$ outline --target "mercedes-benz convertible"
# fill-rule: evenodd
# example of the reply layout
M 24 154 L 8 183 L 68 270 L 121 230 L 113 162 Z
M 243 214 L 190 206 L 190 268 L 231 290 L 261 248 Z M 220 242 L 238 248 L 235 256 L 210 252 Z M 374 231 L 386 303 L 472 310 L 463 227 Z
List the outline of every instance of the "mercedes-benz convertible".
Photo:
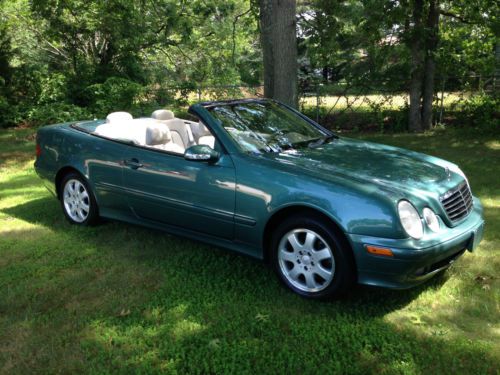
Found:
M 447 268 L 467 250 L 474 251 L 482 237 L 484 223 L 481 202 L 472 195 L 467 178 L 457 165 L 438 158 L 394 147 L 346 138 L 331 132 L 292 108 L 273 100 L 247 99 L 199 103 L 190 107 L 191 120 L 177 118 L 172 111 L 161 109 L 146 118 L 134 118 L 126 112 L 113 112 L 104 120 L 66 123 L 42 127 L 37 134 L 36 171 L 50 191 L 59 199 L 64 214 L 71 223 L 84 226 L 97 223 L 100 217 L 147 226 L 236 251 L 269 262 L 285 285 L 302 296 L 314 298 L 338 297 L 348 292 L 354 283 L 393 288 L 408 288 L 421 283 Z

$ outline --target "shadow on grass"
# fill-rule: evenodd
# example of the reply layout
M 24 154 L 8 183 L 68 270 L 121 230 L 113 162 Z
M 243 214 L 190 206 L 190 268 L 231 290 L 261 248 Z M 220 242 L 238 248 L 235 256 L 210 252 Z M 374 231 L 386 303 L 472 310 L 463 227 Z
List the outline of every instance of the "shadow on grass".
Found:
M 16 140 L 9 143 L 2 142 L 2 147 L 0 150 L 0 168 L 6 168 L 15 165 L 19 163 L 24 163 L 34 159 L 35 155 L 35 146 L 34 142 L 18 141 Z
M 124 251 L 123 247 L 107 249 L 113 251 L 114 255 L 125 256 L 131 256 L 137 260 L 138 256 L 146 261 L 148 255 L 156 260 L 161 259 L 171 261 L 171 257 L 177 254 L 169 254 L 168 245 L 165 249 L 154 245 L 150 247 L 144 246 L 144 240 L 152 240 L 150 244 L 156 244 L 159 239 L 173 243 L 173 249 L 182 246 L 195 252 L 211 261 L 217 261 L 217 257 L 222 257 L 223 262 L 232 261 L 245 264 L 253 269 L 260 268 L 266 273 L 271 272 L 265 264 L 235 253 L 187 239 L 170 235 L 163 232 L 120 222 L 104 221 L 99 225 L 92 228 L 78 227 L 71 225 L 65 221 L 58 201 L 52 197 L 46 197 L 2 210 L 5 214 L 30 223 L 38 224 L 50 229 L 54 232 L 63 232 L 70 237 L 73 232 L 79 241 L 98 247 L 105 244 L 101 241 L 105 239 L 109 242 L 110 237 L 114 236 L 114 241 L 130 241 L 139 247 L 141 251 L 145 251 L 144 257 L 135 252 Z M 360 304 L 366 303 L 371 305 L 378 300 L 377 306 L 373 311 L 373 316 L 382 315 L 406 305 L 427 289 L 439 287 L 446 280 L 446 276 L 436 278 L 422 286 L 408 290 L 404 292 L 365 286 L 358 286 L 344 299 L 334 303 L 356 308 Z M 247 277 L 249 274 L 243 273 L 241 277 Z M 187 270 L 185 277 L 189 276 L 189 270 Z
M 28 175 L 22 175 L 9 178 L 9 180 L 4 182 L 0 182 L 0 191 L 7 189 L 11 190 L 20 189 L 26 188 L 28 184 L 29 184 L 31 188 L 36 187 L 34 183 L 34 182 L 38 182 L 35 175 L 30 174 L 26 174 Z
M 383 318 L 386 314 L 405 307 L 421 294 L 441 287 L 447 276 L 436 278 L 423 286 L 406 291 L 393 291 L 358 286 L 344 301 L 320 302 L 304 300 L 281 287 L 269 268 L 253 260 L 191 241 L 166 235 L 160 232 L 121 223 L 109 223 L 93 228 L 82 228 L 69 225 L 64 219 L 57 201 L 49 196 L 1 210 L 4 214 L 40 226 L 35 228 L 4 233 L 4 246 L 12 246 L 10 253 L 4 250 L 3 273 L 12 284 L 0 306 L 9 339 L 16 337 L 18 342 L 4 341 L 11 370 L 30 371 L 42 368 L 48 371 L 79 371 L 91 367 L 95 372 L 120 371 L 143 372 L 168 371 L 185 373 L 283 373 L 368 373 L 387 372 L 492 373 L 499 363 L 484 346 L 470 344 L 465 340 L 451 341 L 439 336 L 430 337 L 388 322 Z

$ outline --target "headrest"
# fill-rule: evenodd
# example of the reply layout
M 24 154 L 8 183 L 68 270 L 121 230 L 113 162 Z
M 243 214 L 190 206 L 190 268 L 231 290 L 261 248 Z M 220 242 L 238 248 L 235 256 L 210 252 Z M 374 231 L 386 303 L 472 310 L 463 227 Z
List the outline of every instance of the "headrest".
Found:
M 172 111 L 163 109 L 159 109 L 159 110 L 154 111 L 151 116 L 151 118 L 162 121 L 174 119 L 174 114 Z
M 108 114 L 108 116 L 106 118 L 106 123 L 118 122 L 131 120 L 134 118 L 133 117 L 130 113 L 126 112 L 115 112 Z
M 175 119 L 169 120 L 166 123 L 171 131 L 175 131 L 176 132 L 182 137 L 183 141 L 186 145 L 193 144 L 194 140 L 193 134 L 191 130 L 191 127 L 186 124 L 183 120 L 176 118 Z
M 154 145 L 163 144 L 167 143 L 171 141 L 171 134 L 169 129 L 167 125 L 163 124 L 153 124 L 147 126 L 146 131 L 145 141 L 146 145 Z

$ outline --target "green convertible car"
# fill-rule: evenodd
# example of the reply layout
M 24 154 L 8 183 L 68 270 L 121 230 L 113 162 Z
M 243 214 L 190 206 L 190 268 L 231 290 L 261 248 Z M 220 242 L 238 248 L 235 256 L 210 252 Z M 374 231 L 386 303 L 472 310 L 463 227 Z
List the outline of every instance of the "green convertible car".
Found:
M 71 223 L 88 226 L 103 217 L 152 227 L 233 250 L 270 262 L 285 285 L 302 296 L 320 298 L 343 295 L 355 283 L 394 288 L 406 288 L 419 284 L 447 268 L 467 250 L 473 251 L 482 238 L 484 224 L 481 204 L 471 193 L 467 178 L 456 165 L 441 159 L 402 149 L 338 136 L 291 108 L 276 101 L 259 99 L 196 103 L 189 110 L 195 121 L 176 118 L 170 110 L 157 110 L 150 117 L 134 119 L 127 112 L 113 112 L 105 120 L 68 123 L 42 127 L 37 134 L 36 172 L 60 201 L 64 214 Z

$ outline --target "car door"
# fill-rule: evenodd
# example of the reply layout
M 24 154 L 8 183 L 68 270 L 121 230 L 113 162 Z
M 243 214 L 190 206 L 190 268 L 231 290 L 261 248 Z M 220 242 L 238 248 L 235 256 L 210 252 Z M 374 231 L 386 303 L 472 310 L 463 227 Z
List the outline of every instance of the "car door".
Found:
M 75 148 L 72 157 L 78 160 L 82 160 L 82 155 L 86 155 L 83 161 L 84 168 L 87 172 L 89 181 L 92 187 L 99 205 L 99 209 L 104 216 L 111 217 L 119 216 L 127 212 L 127 200 L 122 188 L 123 178 L 123 167 L 122 158 L 125 145 L 123 143 L 110 141 L 101 137 L 86 135 L 85 148 L 81 148 L 81 144 L 75 143 Z
M 175 154 L 134 146 L 127 146 L 123 161 L 125 167 L 123 174 L 124 187 L 127 193 L 129 207 L 137 217 L 165 224 L 184 228 L 232 240 L 234 228 L 235 182 L 235 171 L 230 155 L 222 154 L 218 162 L 211 164 L 206 162 L 185 160 L 182 154 Z

